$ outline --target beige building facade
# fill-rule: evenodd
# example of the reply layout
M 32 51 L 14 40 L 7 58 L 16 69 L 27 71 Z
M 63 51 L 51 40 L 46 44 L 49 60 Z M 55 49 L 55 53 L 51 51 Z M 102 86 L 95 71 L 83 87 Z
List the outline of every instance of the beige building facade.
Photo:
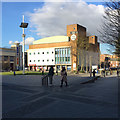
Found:
M 86 36 L 86 28 L 80 25 L 76 24 L 71 24 L 73 25 L 67 25 L 67 36 L 54 36 L 45 38 L 35 41 L 34 41 L 32 45 L 29 45 L 29 49 L 27 50 L 28 54 L 28 64 L 29 68 L 31 68 L 35 69 L 38 67 L 45 67 L 46 69 L 51 66 L 51 65 L 55 67 L 55 69 L 61 70 L 62 66 L 63 66 L 68 70 L 77 70 L 79 65 L 79 67 L 87 68 L 87 71 L 93 64 L 98 65 L 99 63 L 99 55 L 100 51 L 99 48 L 99 44 L 97 41 L 97 37 L 95 36 Z M 85 40 L 87 42 L 83 42 L 85 43 L 89 45 L 89 46 L 86 50 L 86 46 L 82 47 L 80 46 L 84 43 L 81 43 Z

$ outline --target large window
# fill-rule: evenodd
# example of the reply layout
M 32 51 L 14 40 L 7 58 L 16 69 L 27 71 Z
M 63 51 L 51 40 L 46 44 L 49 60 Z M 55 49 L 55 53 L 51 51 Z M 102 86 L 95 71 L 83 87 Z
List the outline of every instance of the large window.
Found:
M 68 46 L 68 48 L 56 48 L 55 51 L 55 64 L 70 64 L 71 62 L 71 50 Z
M 10 56 L 10 60 L 11 62 L 14 61 L 14 56 Z
M 8 61 L 8 56 L 4 56 L 4 61 Z

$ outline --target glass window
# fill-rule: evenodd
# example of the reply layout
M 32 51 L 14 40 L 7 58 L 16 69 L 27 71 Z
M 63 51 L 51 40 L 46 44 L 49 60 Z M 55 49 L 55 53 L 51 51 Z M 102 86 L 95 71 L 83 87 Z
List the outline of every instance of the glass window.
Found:
M 57 49 L 58 55 L 59 53 L 59 49 Z
M 70 63 L 70 57 L 68 57 L 68 63 Z
M 31 60 L 30 61 L 31 63 Z
M 44 52 L 41 53 L 44 54 Z
M 60 57 L 60 62 L 62 62 L 62 57 Z
M 8 61 L 8 56 L 4 56 L 4 61 Z
M 47 59 L 47 62 L 49 62 L 49 59 Z
M 52 63 L 54 61 L 52 58 Z
M 34 61 L 35 63 L 35 60 Z
M 49 54 L 49 52 L 46 53 Z
M 2 56 L 0 56 L 0 61 L 2 61 Z
M 34 54 L 35 56 L 35 51 Z
M 63 56 L 62 58 L 63 64 L 65 61 L 63 60 L 65 60 Z
M 28 54 L 31 55 L 31 53 Z
M 42 60 L 43 62 L 45 61 L 43 60 Z
M 55 51 L 55 54 L 58 54 L 58 51 Z
M 63 48 L 63 56 L 65 53 L 65 48 Z
M 65 61 L 67 61 L 67 57 L 65 57 Z
M 10 61 L 14 61 L 14 56 L 10 56 Z
M 40 52 L 37 53 L 40 54 Z
M 59 63 L 59 57 L 57 58 L 58 60 L 58 65 Z
M 40 60 L 37 61 L 40 62 Z
M 52 55 L 54 53 L 52 50 Z

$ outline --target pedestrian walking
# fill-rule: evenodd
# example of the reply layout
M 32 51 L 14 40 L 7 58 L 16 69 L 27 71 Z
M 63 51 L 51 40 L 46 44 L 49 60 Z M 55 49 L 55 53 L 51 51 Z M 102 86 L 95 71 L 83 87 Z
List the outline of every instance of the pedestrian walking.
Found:
M 95 74 L 96 72 L 94 68 L 93 73 L 93 77 L 95 77 Z
M 62 79 L 61 78 L 61 83 L 60 87 L 64 86 L 63 85 L 63 82 L 67 83 L 66 84 L 66 86 L 68 86 L 67 79 L 67 73 L 65 67 L 62 67 L 61 73 Z
M 58 70 L 56 70 L 56 74 L 58 77 Z
M 49 73 L 48 74 L 50 86 L 52 86 L 53 82 L 54 69 L 52 65 L 49 70 Z
M 119 78 L 119 70 L 117 70 L 117 75 Z
M 112 70 L 110 68 L 110 75 L 112 75 Z
M 105 78 L 105 70 L 103 70 L 103 75 Z
M 92 69 L 90 69 L 90 77 L 92 77 Z

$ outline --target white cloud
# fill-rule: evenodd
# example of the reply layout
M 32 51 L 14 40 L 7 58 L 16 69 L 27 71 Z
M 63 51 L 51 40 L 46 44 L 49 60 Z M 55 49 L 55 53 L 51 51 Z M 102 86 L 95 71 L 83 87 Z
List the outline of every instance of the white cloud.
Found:
M 31 27 L 31 31 L 33 27 L 34 28 L 36 28 L 32 30 L 38 34 L 37 35 L 44 37 L 58 35 L 66 35 L 66 25 L 73 24 L 79 24 L 86 27 L 89 33 L 91 34 L 98 35 L 97 28 L 98 30 L 101 24 L 101 20 L 102 16 L 104 13 L 104 6 L 100 5 L 96 5 L 90 4 L 89 5 L 85 2 L 81 0 L 78 1 L 80 2 L 55 2 L 46 2 L 43 7 L 38 9 L 36 8 L 35 8 L 33 13 L 29 13 Z
M 13 44 L 13 41 L 9 41 L 9 44 Z
M 33 37 L 29 37 L 25 39 L 25 45 L 31 45 L 35 39 Z M 23 44 L 23 42 L 19 43 L 22 44 Z
M 21 43 L 19 41 L 15 41 L 14 43 Z

